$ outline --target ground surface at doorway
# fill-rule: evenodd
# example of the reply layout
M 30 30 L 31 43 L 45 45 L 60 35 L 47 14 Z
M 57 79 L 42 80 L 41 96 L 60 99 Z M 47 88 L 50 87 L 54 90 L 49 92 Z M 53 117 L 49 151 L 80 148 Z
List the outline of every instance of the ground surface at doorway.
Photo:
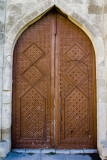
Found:
M 92 154 L 56 154 L 52 152 L 48 154 L 46 154 L 40 153 L 42 154 L 34 153 L 18 153 L 10 152 L 6 158 L 0 158 L 0 160 L 63 160 L 61 159 L 66 160 L 101 160 L 98 155 L 99 154 L 94 154 L 96 153 Z

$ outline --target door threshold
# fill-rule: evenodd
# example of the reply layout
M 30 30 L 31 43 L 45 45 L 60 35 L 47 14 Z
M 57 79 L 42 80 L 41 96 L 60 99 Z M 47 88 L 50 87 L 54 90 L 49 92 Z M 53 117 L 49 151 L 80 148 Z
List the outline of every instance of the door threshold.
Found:
M 27 154 L 31 153 L 46 154 L 89 154 L 98 153 L 98 150 L 96 149 L 69 149 L 71 150 L 67 149 L 60 149 L 62 150 L 56 149 L 12 149 L 12 152 L 19 153 L 29 153 Z

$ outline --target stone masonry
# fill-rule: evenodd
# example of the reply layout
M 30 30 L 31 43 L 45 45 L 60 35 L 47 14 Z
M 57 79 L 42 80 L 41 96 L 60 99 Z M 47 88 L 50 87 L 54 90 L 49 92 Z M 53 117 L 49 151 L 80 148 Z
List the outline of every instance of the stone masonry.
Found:
M 31 24 L 35 22 L 45 13 L 55 6 L 67 15 L 69 19 L 82 29 L 88 35 L 92 42 L 95 50 L 96 62 L 96 73 L 97 95 L 97 147 L 100 155 L 103 160 L 107 158 L 107 99 L 107 58 L 107 0 L 0 0 L 0 157 L 4 157 L 10 152 L 11 148 L 11 129 L 12 99 L 12 73 L 13 53 L 14 47 L 16 42 L 18 38 L 25 29 Z

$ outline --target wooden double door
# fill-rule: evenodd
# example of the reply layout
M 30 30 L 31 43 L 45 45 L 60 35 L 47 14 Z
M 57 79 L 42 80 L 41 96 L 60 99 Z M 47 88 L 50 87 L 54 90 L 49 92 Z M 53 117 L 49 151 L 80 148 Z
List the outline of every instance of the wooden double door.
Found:
M 23 33 L 19 38 L 17 42 L 14 50 L 13 69 L 13 101 L 12 124 L 12 148 L 48 148 L 71 149 L 96 148 L 96 102 L 95 69 L 95 55 L 94 50 L 92 44 L 90 40 L 87 36 L 80 28 L 70 21 L 63 15 L 54 10 L 47 14 L 35 23 L 26 29 Z

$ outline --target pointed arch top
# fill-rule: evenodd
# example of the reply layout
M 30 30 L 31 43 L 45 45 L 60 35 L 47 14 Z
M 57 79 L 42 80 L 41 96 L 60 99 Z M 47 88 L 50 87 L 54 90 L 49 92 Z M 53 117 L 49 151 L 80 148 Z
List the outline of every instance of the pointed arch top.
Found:
M 90 39 L 92 43 L 95 50 L 95 53 L 97 53 L 97 51 L 94 38 L 91 32 L 82 24 L 75 19 L 68 13 L 66 12 L 62 9 L 56 5 L 53 5 L 51 6 L 45 10 L 40 12 L 38 13 L 40 14 L 36 14 L 39 12 L 37 10 L 31 13 L 31 14 L 24 17 L 17 22 L 14 26 L 11 31 L 13 35 L 13 37 L 11 39 L 12 43 L 13 41 L 12 46 L 12 53 L 14 48 L 14 47 L 17 40 L 24 31 L 31 25 L 40 19 L 49 12 L 54 9 L 55 9 L 59 12 L 63 14 L 68 19 L 81 29 L 85 32 Z M 96 33 L 97 34 L 96 28 L 95 30 L 93 26 L 92 27 L 93 29 Z

